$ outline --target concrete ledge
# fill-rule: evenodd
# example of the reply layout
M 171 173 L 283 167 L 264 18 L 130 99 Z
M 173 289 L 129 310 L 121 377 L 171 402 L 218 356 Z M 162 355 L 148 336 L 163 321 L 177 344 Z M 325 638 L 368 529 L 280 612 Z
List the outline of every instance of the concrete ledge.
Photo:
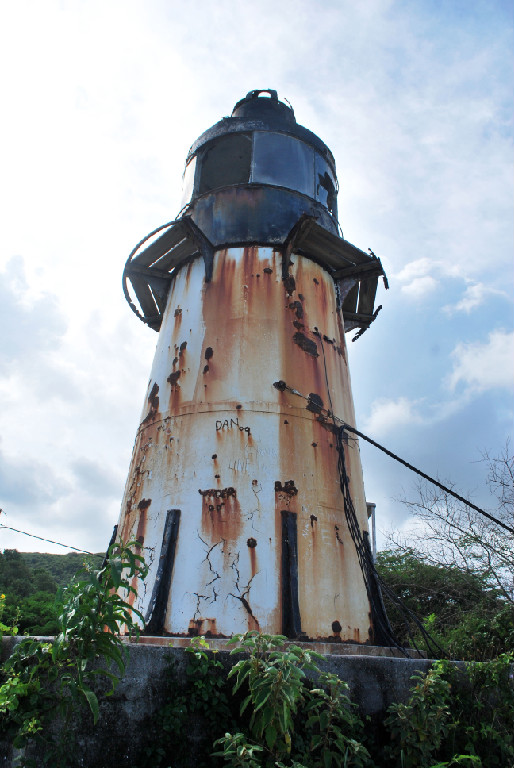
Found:
M 292 641 L 285 644 L 285 646 L 292 644 L 327 656 L 358 655 L 403 658 L 427 658 L 425 653 L 414 649 L 406 649 L 406 653 L 402 653 L 398 648 L 366 645 L 362 644 L 352 643 L 313 641 L 306 642 L 302 641 Z M 143 635 L 136 641 L 127 639 L 127 644 L 134 643 L 140 645 L 163 646 L 178 648 L 188 648 L 191 642 L 192 637 L 168 636 L 151 636 Z M 234 648 L 229 639 L 207 638 L 210 649 L 217 651 L 225 650 L 230 651 Z

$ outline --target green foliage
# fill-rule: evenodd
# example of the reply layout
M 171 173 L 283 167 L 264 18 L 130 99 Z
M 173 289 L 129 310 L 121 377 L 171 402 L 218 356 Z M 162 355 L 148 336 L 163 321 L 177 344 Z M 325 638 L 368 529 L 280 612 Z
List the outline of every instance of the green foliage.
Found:
M 83 568 L 86 562 L 91 568 L 99 569 L 104 559 L 104 553 L 97 553 L 92 555 L 76 552 L 71 552 L 64 554 L 55 554 L 35 552 L 20 552 L 21 557 L 32 573 L 32 579 L 37 590 L 47 590 L 38 580 L 37 574 L 43 572 L 47 573 L 58 588 L 67 586 L 73 579 L 78 571 Z
M 304 723 L 307 745 L 303 758 L 311 768 L 337 768 L 342 765 L 354 768 L 365 768 L 371 765 L 371 759 L 368 751 L 362 742 L 365 735 L 362 721 L 356 711 L 356 706 L 350 700 L 347 693 L 348 685 L 334 674 L 320 673 L 319 678 L 320 687 L 307 691 L 304 712 L 307 717 Z
M 18 629 L 16 621 L 9 624 L 11 625 L 6 625 L 3 621 L 5 609 L 5 602 L 6 598 L 5 594 L 0 594 L 0 641 L 2 638 L 3 634 L 16 635 L 18 631 Z
M 504 601 L 498 591 L 492 588 L 487 575 L 453 566 L 426 562 L 423 556 L 412 549 L 378 552 L 376 566 L 380 575 L 407 607 L 423 620 L 431 635 L 450 657 L 465 660 L 481 660 L 492 658 L 514 647 L 514 606 Z M 401 643 L 408 646 L 411 642 L 402 618 L 394 604 L 386 599 L 386 608 L 395 634 Z M 416 641 L 422 646 L 422 638 L 417 636 Z
M 146 568 L 143 558 L 131 550 L 133 543 L 126 545 L 116 543 L 110 547 L 105 566 L 99 570 L 87 570 L 62 592 L 58 619 L 60 631 L 53 643 L 43 642 L 28 638 L 19 644 L 2 669 L 4 681 L 0 688 L 0 724 L 6 734 L 12 738 L 14 746 L 23 750 L 34 745 L 45 757 L 45 761 L 57 768 L 67 766 L 73 734 L 70 724 L 73 716 L 86 704 L 96 724 L 99 714 L 99 701 L 92 687 L 99 675 L 108 678 L 111 694 L 125 669 L 126 650 L 119 635 L 119 625 L 124 625 L 131 631 L 138 632 L 137 621 L 143 618 L 125 599 L 136 590 L 130 585 L 133 576 L 146 577 Z M 114 662 L 118 670 L 115 674 L 111 668 Z M 60 727 L 52 729 L 52 724 L 57 721 Z M 24 764 L 31 765 L 28 758 Z
M 213 740 L 233 723 L 233 715 L 230 707 L 227 683 L 225 677 L 223 666 L 216 656 L 216 651 L 209 651 L 209 646 L 204 637 L 194 637 L 187 649 L 186 680 L 185 685 L 181 685 L 172 660 L 170 658 L 167 676 L 170 699 L 159 711 L 151 726 L 153 745 L 141 759 L 140 765 L 149 768 L 166 768 L 172 764 L 176 766 L 188 763 L 188 753 L 194 752 L 196 768 L 207 768 L 213 764 L 211 756 Z M 200 724 L 199 732 L 191 733 L 191 722 Z M 194 740 L 187 737 L 193 736 Z
M 420 768 L 431 765 L 432 760 L 438 752 L 444 738 L 448 735 L 450 711 L 450 683 L 441 677 L 442 668 L 441 662 L 436 662 L 431 670 L 425 675 L 419 672 L 411 678 L 417 682 L 408 702 L 392 704 L 389 709 L 389 714 L 384 723 L 390 732 L 391 744 L 385 751 L 393 766 L 395 758 L 401 755 L 401 768 Z
M 514 654 L 502 654 L 494 661 L 470 663 L 463 670 L 451 665 L 447 662 L 442 664 L 442 673 L 452 686 L 451 721 L 451 732 L 447 752 L 464 752 L 481 757 L 488 768 L 503 768 L 514 765 L 514 687 L 512 683 L 512 666 L 514 662 Z
M 218 744 L 223 747 L 222 751 L 213 753 L 213 756 L 219 756 L 224 758 L 225 765 L 237 768 L 240 766 L 246 766 L 246 768 L 260 768 L 261 764 L 258 760 L 259 753 L 264 753 L 263 747 L 255 744 L 248 744 L 246 738 L 245 734 L 239 732 L 234 734 L 226 733 L 224 737 L 219 739 L 214 742 L 215 748 Z
M 438 661 L 426 675 L 418 673 L 413 677 L 416 683 L 407 704 L 391 704 L 385 723 L 390 735 L 390 742 L 385 751 L 392 767 L 397 768 L 399 757 L 401 768 L 438 768 L 457 765 L 503 768 L 514 765 L 514 689 L 511 682 L 513 654 L 504 655 L 493 661 L 469 664 L 463 669 L 444 661 Z
M 235 636 L 231 643 L 238 642 L 240 646 L 231 653 L 240 653 L 242 648 L 249 651 L 249 658 L 240 659 L 229 672 L 229 678 L 235 676 L 236 680 L 233 692 L 237 692 L 243 683 L 247 683 L 248 693 L 241 706 L 241 715 L 251 703 L 250 733 L 257 741 L 264 740 L 268 749 L 278 756 L 289 755 L 291 750 L 291 733 L 294 728 L 293 717 L 302 698 L 305 670 L 318 671 L 314 660 L 322 657 L 318 654 L 304 650 L 297 646 L 291 645 L 284 651 L 272 650 L 284 644 L 286 638 L 282 636 L 270 636 L 253 631 L 241 636 Z
M 54 555 L 43 553 L 26 553 L 7 549 L 0 553 L 0 592 L 5 594 L 4 615 L 4 623 L 10 625 L 17 624 L 20 634 L 43 635 L 58 635 L 59 629 L 55 597 L 59 587 L 63 587 L 70 582 L 80 567 L 100 568 L 104 555 L 85 556 L 78 553 L 71 553 L 64 555 Z
M 246 695 L 240 707 L 240 715 L 250 711 L 247 737 L 242 730 L 233 734 L 227 733 L 214 745 L 223 748 L 214 755 L 222 756 L 227 766 L 280 766 L 284 768 L 371 768 L 372 764 L 368 751 L 362 743 L 363 724 L 347 695 L 348 686 L 334 675 L 321 672 L 316 662 L 323 657 L 318 654 L 291 644 L 284 647 L 285 637 L 248 632 L 233 639 L 239 645 L 231 653 L 248 652 L 249 656 L 239 660 L 229 672 L 229 677 L 235 677 L 234 694 L 244 688 Z M 318 687 L 313 688 L 305 672 L 318 678 Z
M 371 768 L 375 766 L 395 768 L 451 768 L 455 766 L 489 768 L 514 766 L 514 689 L 511 683 L 513 655 L 505 655 L 493 662 L 475 663 L 460 668 L 446 661 L 437 661 L 425 675 L 419 672 L 413 676 L 414 686 L 408 702 L 393 704 L 388 710 L 380 743 L 375 740 L 348 698 L 348 685 L 335 676 L 320 671 L 315 662 L 317 656 L 291 645 L 280 651 L 285 638 L 247 633 L 239 638 L 239 646 L 233 653 L 245 649 L 250 654 L 234 666 L 229 675 L 236 678 L 236 690 L 244 689 L 247 694 L 241 705 L 242 714 L 250 713 L 247 725 L 240 720 L 236 731 L 228 732 L 215 743 L 215 755 L 223 759 L 225 766 L 259 768 Z M 306 668 L 315 675 L 319 684 L 314 688 L 304 673 Z

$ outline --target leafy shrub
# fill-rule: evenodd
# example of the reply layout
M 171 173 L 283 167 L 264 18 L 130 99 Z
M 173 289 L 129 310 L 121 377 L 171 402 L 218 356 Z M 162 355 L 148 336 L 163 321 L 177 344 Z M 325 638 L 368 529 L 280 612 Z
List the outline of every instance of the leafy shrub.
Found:
M 430 766 L 449 730 L 451 686 L 449 682 L 443 679 L 441 662 L 436 662 L 426 675 L 418 671 L 412 678 L 416 683 L 408 702 L 392 704 L 389 708 L 389 713 L 384 723 L 390 732 L 391 744 L 385 749 L 385 754 L 390 760 L 391 765 L 396 765 L 395 760 L 401 755 L 401 768 L 421 768 Z
M 413 677 L 416 683 L 407 704 L 391 704 L 385 723 L 390 735 L 390 744 L 384 749 L 391 766 L 405 768 L 436 768 L 434 760 L 441 760 L 436 766 L 471 765 L 487 768 L 505 768 L 514 766 L 514 688 L 512 684 L 512 665 L 514 658 L 513 654 L 506 654 L 493 661 L 469 663 L 464 669 L 445 661 L 438 661 L 426 675 L 418 673 Z
M 282 650 L 286 637 L 248 632 L 233 639 L 239 645 L 231 653 L 249 652 L 249 656 L 238 661 L 228 675 L 236 678 L 234 693 L 243 688 L 247 694 L 241 705 L 240 714 L 250 711 L 248 732 L 227 733 L 215 742 L 215 746 L 223 748 L 213 754 L 223 758 L 227 766 L 279 766 L 283 768 L 327 768 L 343 766 L 347 768 L 367 768 L 372 766 L 370 755 L 360 740 L 363 734 L 363 725 L 347 695 L 348 685 L 333 675 L 322 673 L 315 662 L 323 656 L 291 644 Z M 305 673 L 310 672 L 318 679 L 318 687 L 312 687 Z
M 16 748 L 24 750 L 31 746 L 38 747 L 49 763 L 57 768 L 62 768 L 68 764 L 74 734 L 69 724 L 83 704 L 87 703 L 96 724 L 99 712 L 98 698 L 92 688 L 93 681 L 99 676 L 105 676 L 110 682 L 112 692 L 125 670 L 127 649 L 123 646 L 118 627 L 123 624 L 132 631 L 138 632 L 137 619 L 143 619 L 125 598 L 135 591 L 130 580 L 137 575 L 142 579 L 147 574 L 143 556 L 133 553 L 131 546 L 135 542 L 126 545 L 118 543 L 111 545 L 104 566 L 99 570 L 89 570 L 69 586 L 62 594 L 59 622 L 60 631 L 53 643 L 28 638 L 17 645 L 14 652 L 4 665 L 2 671 L 4 681 L 0 688 L 0 724 Z M 113 662 L 118 668 L 117 674 L 110 669 Z M 57 737 L 52 724 L 59 723 Z M 30 758 L 25 758 L 25 765 L 31 765 Z

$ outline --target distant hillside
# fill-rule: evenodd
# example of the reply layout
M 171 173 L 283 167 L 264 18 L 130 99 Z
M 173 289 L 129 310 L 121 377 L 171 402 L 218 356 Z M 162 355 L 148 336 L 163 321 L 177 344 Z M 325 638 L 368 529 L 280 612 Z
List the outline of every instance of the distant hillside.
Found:
M 104 557 L 104 553 L 96 553 L 91 556 L 74 552 L 61 555 L 35 552 L 19 552 L 25 564 L 33 571 L 44 570 L 51 576 L 57 587 L 66 586 L 77 572 L 83 567 L 84 562 L 92 563 L 94 567 L 100 567 Z
M 81 570 L 85 562 L 89 562 L 95 569 L 101 566 L 104 555 L 100 553 L 89 556 L 78 553 L 59 555 L 34 552 L 27 553 L 6 549 L 0 553 L 0 593 L 5 596 L 5 604 L 3 608 L 2 622 L 8 626 L 17 625 L 20 634 L 52 635 L 59 631 L 55 602 L 55 596 L 58 588 L 66 586 L 77 572 Z

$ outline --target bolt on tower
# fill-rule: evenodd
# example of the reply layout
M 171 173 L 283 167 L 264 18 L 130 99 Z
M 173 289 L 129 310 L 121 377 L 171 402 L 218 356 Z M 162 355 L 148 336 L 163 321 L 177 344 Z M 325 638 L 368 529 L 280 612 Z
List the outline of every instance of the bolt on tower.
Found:
M 336 164 L 328 147 L 313 133 L 297 123 L 292 108 L 279 100 L 275 91 L 251 91 L 231 113 L 199 137 L 188 154 L 183 180 L 183 207 L 179 218 L 155 231 L 132 252 L 124 271 L 124 291 L 133 311 L 159 335 L 117 528 L 122 540 L 138 539 L 150 567 L 146 582 L 137 584 L 136 606 L 145 616 L 148 634 L 229 636 L 252 629 L 294 637 L 378 643 L 369 590 L 345 515 L 341 489 L 337 429 L 327 409 L 350 424 L 355 423 L 344 331 L 367 328 L 375 317 L 374 304 L 378 278 L 384 274 L 379 260 L 346 242 L 338 232 Z M 341 448 L 357 525 L 363 533 L 367 528 L 366 505 L 358 443 L 352 440 Z M 308 397 L 305 401 L 291 393 L 291 387 Z

